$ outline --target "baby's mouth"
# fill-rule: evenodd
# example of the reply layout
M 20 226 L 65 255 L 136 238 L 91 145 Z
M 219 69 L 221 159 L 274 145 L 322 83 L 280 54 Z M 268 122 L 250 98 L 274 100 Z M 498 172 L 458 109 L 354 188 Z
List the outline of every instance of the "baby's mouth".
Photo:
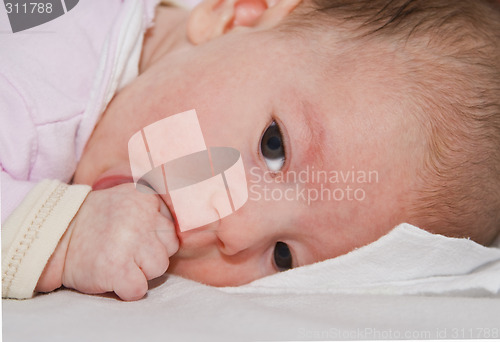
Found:
M 102 190 L 110 188 L 121 184 L 128 183 L 133 183 L 133 181 L 132 177 L 128 176 L 120 175 L 110 175 L 112 176 L 107 176 L 99 178 L 92 186 L 92 190 Z
M 218 240 L 212 229 L 207 226 L 203 226 L 192 230 L 181 232 L 175 212 L 172 208 L 169 195 L 162 194 L 160 195 L 156 195 L 160 197 L 160 213 L 172 222 L 178 239 L 181 247 L 182 246 L 176 254 L 182 257 L 186 257 L 195 251 L 195 254 L 202 253 L 204 248 L 210 247 Z M 193 250 L 190 253 L 189 250 Z

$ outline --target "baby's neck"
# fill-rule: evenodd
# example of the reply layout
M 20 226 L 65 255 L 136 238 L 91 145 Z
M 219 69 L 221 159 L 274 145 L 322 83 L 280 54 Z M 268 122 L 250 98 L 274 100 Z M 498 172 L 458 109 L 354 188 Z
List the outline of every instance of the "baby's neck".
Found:
M 186 28 L 189 12 L 181 8 L 161 5 L 157 7 L 154 22 L 154 26 L 147 31 L 144 38 L 143 47 L 141 58 L 139 65 L 139 73 L 142 73 L 164 55 L 181 48 L 191 45 L 186 35 Z

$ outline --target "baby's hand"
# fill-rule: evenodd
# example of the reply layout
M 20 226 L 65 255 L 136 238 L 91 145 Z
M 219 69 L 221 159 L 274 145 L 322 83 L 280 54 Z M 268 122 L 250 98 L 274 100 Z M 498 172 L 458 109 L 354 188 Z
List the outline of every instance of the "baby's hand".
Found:
M 94 191 L 90 193 L 62 239 L 40 278 L 36 290 L 42 292 L 50 291 L 62 285 L 84 293 L 93 294 L 113 291 L 124 300 L 136 300 L 142 298 L 148 290 L 148 280 L 161 276 L 166 272 L 169 264 L 169 257 L 177 252 L 179 243 L 173 222 L 160 213 L 160 200 L 158 196 L 142 193 L 136 190 L 134 184 L 123 184 L 109 189 Z

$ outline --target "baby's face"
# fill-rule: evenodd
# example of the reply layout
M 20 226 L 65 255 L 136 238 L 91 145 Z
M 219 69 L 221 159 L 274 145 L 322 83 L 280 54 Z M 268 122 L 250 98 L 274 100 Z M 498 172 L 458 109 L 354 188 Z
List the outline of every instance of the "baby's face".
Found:
M 421 149 L 413 129 L 415 123 L 400 113 L 389 86 L 376 72 L 385 62 L 376 60 L 363 62 L 332 58 L 326 63 L 318 58 L 315 43 L 294 39 L 278 39 L 272 31 L 231 33 L 202 45 L 165 56 L 116 96 L 108 108 L 89 143 L 75 176 L 75 182 L 92 184 L 106 176 L 130 176 L 127 148 L 128 139 L 142 128 L 165 117 L 191 109 L 196 109 L 207 146 L 230 146 L 241 152 L 247 176 L 249 198 L 246 204 L 235 213 L 207 226 L 180 234 L 180 250 L 171 259 L 170 272 L 216 286 L 243 284 L 286 268 L 304 265 L 340 255 L 377 239 L 407 218 L 404 208 L 414 177 L 411 152 Z

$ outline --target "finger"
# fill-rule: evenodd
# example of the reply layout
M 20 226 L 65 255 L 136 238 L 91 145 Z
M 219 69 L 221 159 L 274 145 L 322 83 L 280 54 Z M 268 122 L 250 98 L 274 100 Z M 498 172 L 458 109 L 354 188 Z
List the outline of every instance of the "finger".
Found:
M 124 270 L 115 277 L 113 281 L 113 291 L 123 300 L 128 301 L 132 301 L 140 299 L 146 294 L 148 289 L 148 285 L 147 280 L 144 274 L 139 267 L 134 262 L 130 262 L 129 264 L 125 266 Z
M 155 232 L 158 239 L 166 249 L 169 257 L 176 253 L 179 248 L 179 240 L 175 230 L 174 224 L 169 220 L 162 216 L 158 218 L 158 220 Z
M 137 253 L 135 259 L 136 263 L 140 268 L 145 276 L 149 280 L 159 277 L 165 273 L 168 267 L 169 263 L 169 259 L 166 248 L 156 239 L 152 240 L 147 244 L 142 246 L 140 250 Z M 155 234 L 152 231 L 151 234 Z

